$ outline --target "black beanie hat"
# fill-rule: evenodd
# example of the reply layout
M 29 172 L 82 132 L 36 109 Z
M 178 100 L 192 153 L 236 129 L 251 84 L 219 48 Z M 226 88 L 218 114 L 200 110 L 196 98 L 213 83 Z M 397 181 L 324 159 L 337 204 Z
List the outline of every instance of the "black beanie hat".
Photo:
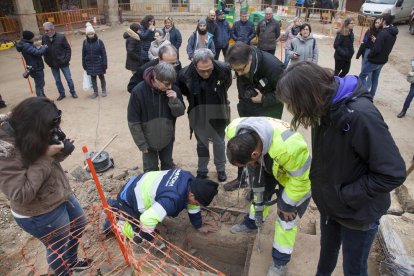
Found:
M 31 40 L 34 36 L 34 33 L 30 31 L 23 31 L 22 34 L 23 39 L 27 40 Z
M 210 180 L 194 178 L 190 183 L 190 189 L 193 194 L 194 194 L 195 198 L 200 204 L 204 206 L 208 206 L 211 202 L 218 192 L 218 186 L 219 184 L 215 182 Z

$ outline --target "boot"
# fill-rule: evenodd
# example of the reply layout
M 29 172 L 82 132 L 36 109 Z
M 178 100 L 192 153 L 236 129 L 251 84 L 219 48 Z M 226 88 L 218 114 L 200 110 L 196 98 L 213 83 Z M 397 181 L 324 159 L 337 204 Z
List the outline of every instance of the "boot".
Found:
M 282 276 L 286 275 L 286 266 L 281 266 L 271 265 L 268 270 L 267 276 Z
M 399 118 L 401 118 L 405 116 L 406 114 L 406 110 L 402 110 L 397 116 Z
M 98 92 L 94 92 L 91 97 L 92 99 L 96 99 L 94 98 L 98 97 Z
M 106 91 L 102 91 L 102 97 L 106 97 L 107 96 L 107 92 Z

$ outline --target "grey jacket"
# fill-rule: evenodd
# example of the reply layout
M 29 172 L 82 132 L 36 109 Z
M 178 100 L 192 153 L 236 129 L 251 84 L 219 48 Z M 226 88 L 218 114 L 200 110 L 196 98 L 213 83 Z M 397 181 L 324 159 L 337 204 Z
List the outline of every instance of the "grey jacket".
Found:
M 258 48 L 262 50 L 272 50 L 276 49 L 276 42 L 280 35 L 280 25 L 278 21 L 277 21 L 273 18 L 270 19 L 272 20 L 268 21 L 268 23 L 266 19 L 261 20 L 258 24 L 256 31 L 256 33 L 258 37 Z
M 290 58 L 290 64 L 292 64 L 296 63 L 300 61 L 310 61 L 316 63 L 318 63 L 318 57 L 319 53 L 318 44 L 316 40 L 311 33 L 307 38 L 302 37 L 299 33 L 299 35 L 291 41 L 291 46 L 288 53 Z M 294 53 L 297 53 L 301 55 L 298 58 L 294 59 L 292 58 Z

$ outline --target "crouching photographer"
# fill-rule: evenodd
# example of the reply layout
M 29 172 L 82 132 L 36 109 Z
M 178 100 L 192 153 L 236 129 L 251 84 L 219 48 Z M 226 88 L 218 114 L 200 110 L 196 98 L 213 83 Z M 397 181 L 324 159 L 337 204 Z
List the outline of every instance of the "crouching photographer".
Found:
M 34 33 L 30 31 L 23 31 L 21 40 L 17 43 L 16 48 L 17 51 L 22 53 L 26 63 L 26 70 L 23 74 L 24 79 L 30 76 L 34 79 L 35 85 L 36 95 L 39 97 L 45 97 L 44 88 L 45 84 L 44 77 L 44 63 L 42 57 L 48 49 L 46 45 L 40 45 L 34 42 Z
M 6 116 L 0 116 L 0 189 L 10 201 L 11 212 L 18 225 L 25 231 L 41 241 L 46 247 L 47 262 L 57 275 L 70 275 L 74 271 L 84 270 L 91 266 L 92 260 L 78 258 L 77 254 L 79 242 L 86 226 L 87 219 L 78 201 L 73 193 L 60 162 L 74 150 L 73 141 L 66 138 L 60 127 L 62 113 L 53 102 L 44 97 L 31 97 L 21 102 Z

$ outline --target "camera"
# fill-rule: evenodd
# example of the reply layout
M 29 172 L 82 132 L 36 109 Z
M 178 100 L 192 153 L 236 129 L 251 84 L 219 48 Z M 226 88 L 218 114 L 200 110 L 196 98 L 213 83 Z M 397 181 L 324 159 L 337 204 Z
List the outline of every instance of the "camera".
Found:
M 249 99 L 258 95 L 257 91 L 255 90 L 258 89 L 262 94 L 264 90 L 268 83 L 268 80 L 265 78 L 263 78 L 259 80 L 257 84 L 251 85 L 247 87 L 242 96 L 243 99 Z
M 33 69 L 33 67 L 29 65 L 26 66 L 26 71 L 22 74 L 23 78 L 27 79 L 28 78 L 30 74 Z
M 53 144 L 57 145 L 63 142 L 64 148 L 62 149 L 62 153 L 66 156 L 70 155 L 73 151 L 74 151 L 75 147 L 70 141 L 71 140 L 67 139 L 65 133 L 58 127 L 52 129 L 51 138 L 49 142 L 50 145 L 54 145 Z

